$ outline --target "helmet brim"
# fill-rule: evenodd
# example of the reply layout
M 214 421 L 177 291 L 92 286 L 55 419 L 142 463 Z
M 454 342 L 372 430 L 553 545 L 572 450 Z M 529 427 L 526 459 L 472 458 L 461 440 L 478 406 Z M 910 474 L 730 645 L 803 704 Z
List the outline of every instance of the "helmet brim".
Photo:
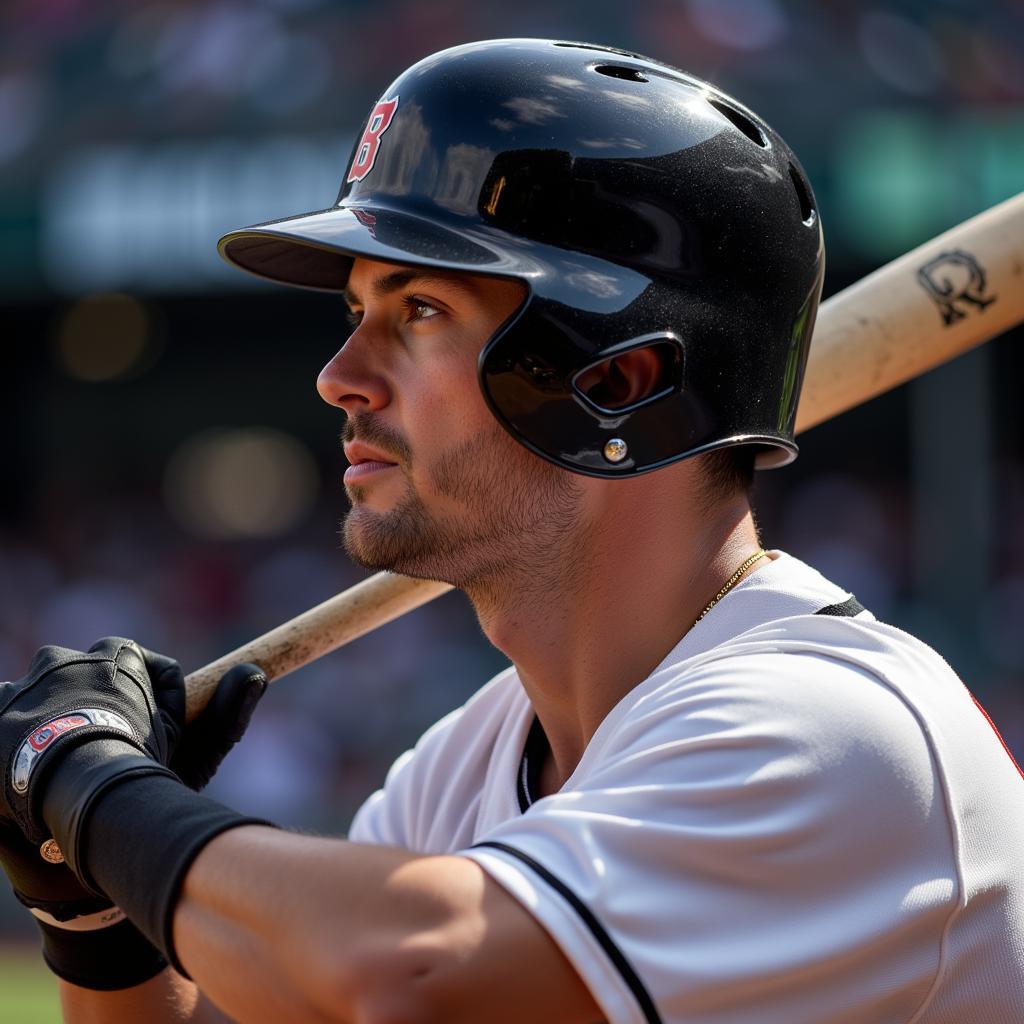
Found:
M 386 262 L 407 263 L 475 273 L 531 277 L 531 268 L 507 249 L 508 238 L 490 237 L 481 229 L 453 230 L 433 220 L 375 205 L 371 208 L 336 207 L 240 229 L 225 234 L 218 242 L 218 252 L 229 263 L 258 277 L 288 285 L 323 291 L 339 292 L 345 288 L 354 257 L 362 257 Z

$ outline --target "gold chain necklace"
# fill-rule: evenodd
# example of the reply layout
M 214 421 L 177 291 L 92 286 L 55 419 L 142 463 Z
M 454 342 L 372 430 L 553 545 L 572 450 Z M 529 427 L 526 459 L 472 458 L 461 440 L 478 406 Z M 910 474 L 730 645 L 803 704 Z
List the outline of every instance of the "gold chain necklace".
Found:
M 735 585 L 755 562 L 768 554 L 763 548 L 745 560 L 715 596 L 707 605 L 696 619 L 694 625 L 700 622 L 708 613 Z

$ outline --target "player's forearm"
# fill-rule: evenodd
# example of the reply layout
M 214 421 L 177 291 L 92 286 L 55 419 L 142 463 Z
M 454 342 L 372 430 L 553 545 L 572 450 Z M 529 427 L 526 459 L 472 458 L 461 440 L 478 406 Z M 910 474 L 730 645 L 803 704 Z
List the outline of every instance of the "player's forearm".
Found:
M 473 903 L 472 884 L 483 885 L 475 865 L 457 858 L 424 858 L 403 851 L 296 835 L 258 826 L 230 830 L 209 843 L 190 868 L 175 915 L 174 935 L 177 954 L 202 991 L 234 1018 L 246 1022 L 374 1021 L 382 1014 L 392 1020 L 415 984 L 451 955 L 450 927 L 462 903 Z
M 77 987 L 66 982 L 60 982 L 60 994 L 64 1021 L 68 1024 L 224 1024 L 229 1020 L 202 996 L 195 985 L 170 968 L 146 982 L 131 988 L 114 991 L 99 991 Z

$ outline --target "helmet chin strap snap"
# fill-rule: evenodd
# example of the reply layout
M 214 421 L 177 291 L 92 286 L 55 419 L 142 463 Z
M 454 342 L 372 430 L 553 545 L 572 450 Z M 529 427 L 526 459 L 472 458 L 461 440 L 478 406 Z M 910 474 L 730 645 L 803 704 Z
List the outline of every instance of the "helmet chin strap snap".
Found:
M 605 444 L 603 451 L 605 459 L 611 463 L 616 464 L 622 462 L 626 457 L 628 453 L 628 447 L 626 442 L 622 438 L 610 438 Z

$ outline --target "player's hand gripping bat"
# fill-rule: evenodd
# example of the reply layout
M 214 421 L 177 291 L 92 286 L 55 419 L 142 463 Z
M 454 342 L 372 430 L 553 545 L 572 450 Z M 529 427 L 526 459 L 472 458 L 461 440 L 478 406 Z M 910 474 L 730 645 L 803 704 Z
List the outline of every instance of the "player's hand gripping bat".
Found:
M 798 433 L 884 392 L 1008 330 L 1024 320 L 1024 192 L 950 230 L 879 269 L 823 303 L 818 314 L 796 422 Z M 240 662 L 255 662 L 273 681 L 450 590 L 447 584 L 379 573 L 186 677 L 188 719 L 200 712 L 225 670 Z

